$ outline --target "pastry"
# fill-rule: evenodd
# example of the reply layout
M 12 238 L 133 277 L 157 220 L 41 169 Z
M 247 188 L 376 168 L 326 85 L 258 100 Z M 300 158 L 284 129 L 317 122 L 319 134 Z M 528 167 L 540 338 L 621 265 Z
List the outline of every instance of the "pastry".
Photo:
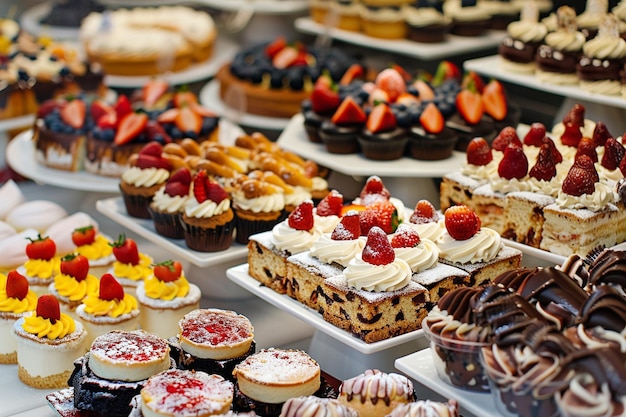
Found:
M 144 253 L 140 253 L 134 239 L 128 238 L 122 233 L 117 240 L 113 242 L 113 254 L 116 258 L 111 269 L 107 272 L 114 276 L 118 282 L 122 284 L 126 293 L 134 294 L 139 283 L 149 276 L 152 272 L 152 257 Z
M 15 270 L 11 270 L 8 275 L 0 274 L 0 364 L 17 364 L 17 343 L 11 332 L 14 322 L 24 316 L 28 315 L 36 309 L 37 303 L 37 295 L 29 288 L 27 279 Z
M 94 292 L 97 292 L 99 281 L 98 277 L 90 273 L 89 260 L 84 256 L 71 253 L 65 256 L 60 260 L 59 271 L 55 274 L 54 279 L 48 286 L 48 292 L 55 295 L 59 301 L 63 312 L 77 319 L 76 310 L 86 296 Z
M 512 22 L 506 27 L 507 35 L 498 47 L 498 52 L 502 60 L 502 67 L 503 69 L 521 73 L 534 73 L 536 66 L 535 57 L 538 47 L 543 41 L 548 31 L 547 27 L 543 24 L 539 22 L 539 12 L 534 1 L 524 3 L 519 21 Z
M 56 254 L 56 245 L 54 241 L 46 236 L 37 235 L 37 237 L 28 240 L 23 251 L 27 258 L 23 265 L 18 266 L 18 272 L 23 275 L 28 279 L 30 288 L 37 294 L 40 295 L 48 293 L 48 286 L 52 283 L 55 276 L 60 270 L 60 259 Z

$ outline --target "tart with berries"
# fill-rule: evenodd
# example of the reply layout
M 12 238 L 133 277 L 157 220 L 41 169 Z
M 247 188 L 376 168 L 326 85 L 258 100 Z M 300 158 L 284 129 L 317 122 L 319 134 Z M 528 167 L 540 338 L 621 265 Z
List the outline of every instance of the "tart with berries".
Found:
M 220 83 L 220 97 L 227 106 L 251 114 L 271 117 L 288 118 L 298 113 L 302 101 L 308 98 L 317 79 L 324 71 L 328 71 L 334 81 L 339 81 L 352 63 L 352 59 L 335 48 L 322 50 L 302 43 L 291 44 L 283 37 L 279 37 L 271 42 L 253 45 L 237 53 L 231 62 L 222 67 L 216 76 Z
M 217 141 L 219 133 L 219 116 L 198 102 L 198 98 L 193 92 L 184 90 L 173 92 L 172 99 L 168 102 L 170 106 L 155 118 L 164 131 L 164 138 L 169 139 L 177 143 L 186 138 L 191 138 L 197 142 L 212 141 Z

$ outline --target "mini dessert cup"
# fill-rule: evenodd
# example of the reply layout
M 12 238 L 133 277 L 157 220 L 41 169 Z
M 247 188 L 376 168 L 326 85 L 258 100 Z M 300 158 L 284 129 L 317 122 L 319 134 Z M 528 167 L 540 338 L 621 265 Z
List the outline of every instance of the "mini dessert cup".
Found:
M 455 387 L 471 391 L 480 392 L 489 392 L 489 383 L 481 361 L 481 349 L 490 345 L 489 343 L 481 342 L 474 342 L 444 337 L 434 333 L 429 328 L 427 320 L 422 321 L 422 327 L 426 336 L 429 340 L 432 353 L 432 357 L 439 377 L 445 382 Z

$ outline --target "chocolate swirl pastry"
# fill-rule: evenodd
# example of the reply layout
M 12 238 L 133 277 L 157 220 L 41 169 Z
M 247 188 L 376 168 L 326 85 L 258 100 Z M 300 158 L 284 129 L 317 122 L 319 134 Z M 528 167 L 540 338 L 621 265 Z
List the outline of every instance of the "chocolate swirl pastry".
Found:
M 589 267 L 589 286 L 594 287 L 604 284 L 611 284 L 626 289 L 626 251 L 606 250 L 601 253 Z
M 584 305 L 577 320 L 577 324 L 583 324 L 585 328 L 592 329 L 599 327 L 605 331 L 613 331 L 621 334 L 626 327 L 626 295 L 622 289 L 608 285 L 601 285 L 592 293 Z

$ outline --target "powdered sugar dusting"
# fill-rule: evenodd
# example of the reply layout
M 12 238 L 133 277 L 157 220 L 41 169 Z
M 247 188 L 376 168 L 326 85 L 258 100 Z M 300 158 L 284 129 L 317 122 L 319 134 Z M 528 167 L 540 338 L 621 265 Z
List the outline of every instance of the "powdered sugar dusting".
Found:
M 255 380 L 262 383 L 268 383 L 277 384 L 286 383 L 291 384 L 294 380 L 301 381 L 307 381 L 320 374 L 320 368 L 316 361 L 309 356 L 306 352 L 298 350 L 286 350 L 274 348 L 268 348 L 260 351 L 250 356 L 235 367 L 234 375 L 242 375 L 251 380 Z
M 252 337 L 254 329 L 248 318 L 244 316 L 231 311 L 216 309 L 199 309 L 185 315 L 178 325 L 181 327 L 181 336 L 197 344 L 203 344 L 213 346 L 227 346 L 239 343 Z
M 144 362 L 162 358 L 169 353 L 169 346 L 165 340 L 153 334 L 140 330 L 135 331 L 112 331 L 97 337 L 92 344 L 90 354 L 113 362 L 124 363 Z
M 418 283 L 427 287 L 448 278 L 463 277 L 468 277 L 468 273 L 458 268 L 440 263 L 439 263 L 434 267 L 426 270 L 419 273 L 413 274 L 412 279 Z

